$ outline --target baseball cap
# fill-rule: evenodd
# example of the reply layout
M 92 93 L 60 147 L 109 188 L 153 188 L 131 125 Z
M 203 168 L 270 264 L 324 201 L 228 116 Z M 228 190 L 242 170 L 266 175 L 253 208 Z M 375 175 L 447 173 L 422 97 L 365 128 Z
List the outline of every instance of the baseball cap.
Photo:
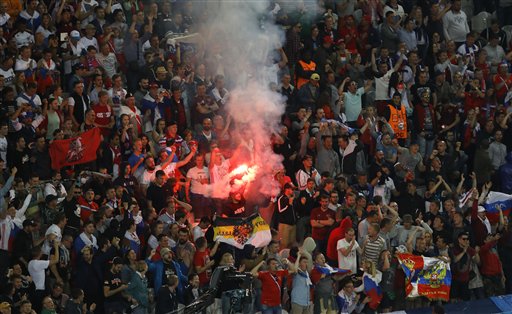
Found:
M 22 226 L 23 224 L 23 227 L 31 226 L 35 226 L 37 225 L 35 221 L 31 219 L 26 219 L 25 221 L 24 219 Z
M 408 214 L 407 214 L 403 216 L 403 223 L 412 223 L 413 221 L 412 215 Z
M 162 248 L 160 251 L 160 255 L 162 258 L 167 254 L 171 252 L 171 250 L 167 248 Z
M 130 93 L 132 92 L 127 92 L 126 96 L 125 94 L 125 99 L 127 99 L 135 96 L 133 95 L 135 94 Z
M 166 67 L 161 66 L 157 68 L 155 72 L 155 73 L 160 74 L 166 74 L 169 72 L 164 68 Z
M 3 302 L 1 303 L 0 304 L 0 309 L 2 310 L 11 308 L 11 305 L 7 302 Z
M 482 206 L 478 206 L 478 213 L 481 213 L 486 211 L 484 207 Z
M 313 73 L 310 77 L 310 79 L 317 81 L 321 79 L 320 78 L 319 74 L 315 73 Z
M 336 45 L 341 45 L 339 44 L 345 43 L 345 40 L 342 38 L 341 38 L 336 41 Z
M 159 85 L 156 83 L 151 83 L 149 86 L 150 90 L 152 88 L 159 88 Z
M 73 30 L 72 32 L 71 30 L 70 37 L 75 38 L 79 38 L 81 37 L 79 32 L 77 30 Z

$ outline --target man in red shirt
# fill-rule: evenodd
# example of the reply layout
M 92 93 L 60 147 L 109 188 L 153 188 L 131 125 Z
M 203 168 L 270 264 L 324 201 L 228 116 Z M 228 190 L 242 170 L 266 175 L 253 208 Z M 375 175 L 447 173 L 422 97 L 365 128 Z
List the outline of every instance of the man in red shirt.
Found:
M 286 259 L 282 259 L 282 263 L 288 265 L 289 270 L 279 270 L 278 267 L 279 264 L 277 259 L 273 258 L 267 259 L 268 271 L 259 271 L 260 267 L 266 262 L 264 261 L 260 262 L 251 272 L 251 274 L 261 280 L 263 288 L 261 298 L 262 314 L 279 314 L 282 312 L 281 301 L 281 294 L 283 282 L 283 279 L 291 273 L 295 273 L 296 267 Z
M 328 208 L 329 203 L 329 199 L 328 195 L 320 195 L 320 207 L 314 208 L 311 213 L 310 218 L 312 229 L 312 237 L 315 241 L 320 252 L 325 252 L 331 228 L 335 222 L 335 217 L 336 213 Z
M 109 137 L 113 126 L 114 126 L 115 122 L 114 116 L 110 104 L 108 103 L 109 97 L 108 93 L 105 91 L 101 91 L 98 93 L 99 103 L 93 106 L 92 108 L 95 114 L 95 124 L 101 129 L 101 134 L 105 137 Z
M 93 189 L 92 188 L 88 188 L 85 193 L 85 197 L 81 196 L 80 195 L 78 199 L 78 203 L 80 206 L 80 216 L 82 220 L 84 223 L 89 221 L 92 214 L 98 211 L 99 207 L 99 205 L 95 202 L 94 201 L 95 193 Z
M 208 250 L 207 241 L 205 237 L 199 237 L 195 242 L 197 250 L 195 251 L 193 263 L 195 270 L 199 277 L 200 287 L 204 287 L 208 285 L 211 277 L 213 265 L 216 263 L 212 258 L 216 253 L 220 242 L 216 241 L 214 246 L 213 246 L 212 250 Z

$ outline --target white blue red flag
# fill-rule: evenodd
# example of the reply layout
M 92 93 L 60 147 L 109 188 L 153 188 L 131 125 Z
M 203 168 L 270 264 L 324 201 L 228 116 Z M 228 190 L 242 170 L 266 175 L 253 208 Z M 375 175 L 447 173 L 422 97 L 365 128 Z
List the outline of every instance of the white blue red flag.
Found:
M 490 191 L 488 195 L 484 205 L 483 205 L 486 210 L 486 214 L 488 219 L 493 223 L 498 222 L 499 218 L 499 209 L 503 210 L 503 216 L 508 216 L 512 208 L 512 195 L 499 192 Z
M 430 300 L 440 300 L 449 301 L 451 282 L 451 272 L 449 263 L 439 258 L 433 258 L 408 254 L 398 254 L 400 264 L 405 274 L 406 280 L 406 296 L 409 298 L 414 298 L 420 296 L 426 297 Z
M 326 265 L 325 267 L 318 265 L 313 266 L 322 274 L 329 275 L 343 275 L 348 274 L 352 271 L 349 270 L 336 268 L 337 267 L 331 267 L 330 265 Z
M 365 275 L 363 278 L 364 288 L 364 292 L 371 300 L 368 305 L 371 309 L 376 310 L 378 307 L 383 297 L 382 289 L 379 285 L 372 277 Z

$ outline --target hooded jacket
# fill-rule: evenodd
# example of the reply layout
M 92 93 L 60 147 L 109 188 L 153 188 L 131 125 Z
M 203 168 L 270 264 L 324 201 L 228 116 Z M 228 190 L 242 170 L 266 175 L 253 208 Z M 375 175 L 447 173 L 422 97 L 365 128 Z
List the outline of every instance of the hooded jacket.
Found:
M 331 233 L 329 237 L 327 246 L 327 250 L 326 254 L 329 259 L 334 261 L 338 261 L 337 245 L 338 241 L 346 237 L 345 236 L 346 230 L 352 227 L 352 221 L 350 217 L 345 217 L 341 222 L 339 227 L 335 228 Z
M 313 267 L 313 261 L 312 254 L 316 247 L 316 244 L 313 238 L 311 237 L 307 237 L 304 241 L 302 248 L 302 255 L 307 257 L 308 259 L 308 269 L 312 269 Z

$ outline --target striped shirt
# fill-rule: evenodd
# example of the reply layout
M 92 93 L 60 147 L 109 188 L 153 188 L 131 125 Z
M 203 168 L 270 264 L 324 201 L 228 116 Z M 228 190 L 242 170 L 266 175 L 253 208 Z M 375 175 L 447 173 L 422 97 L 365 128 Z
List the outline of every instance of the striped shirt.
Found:
M 363 260 L 368 260 L 374 262 L 376 266 L 377 265 L 380 254 L 385 248 L 386 246 L 385 240 L 380 236 L 378 236 L 376 240 L 372 241 L 369 236 L 366 237 L 367 241 L 363 254 Z

